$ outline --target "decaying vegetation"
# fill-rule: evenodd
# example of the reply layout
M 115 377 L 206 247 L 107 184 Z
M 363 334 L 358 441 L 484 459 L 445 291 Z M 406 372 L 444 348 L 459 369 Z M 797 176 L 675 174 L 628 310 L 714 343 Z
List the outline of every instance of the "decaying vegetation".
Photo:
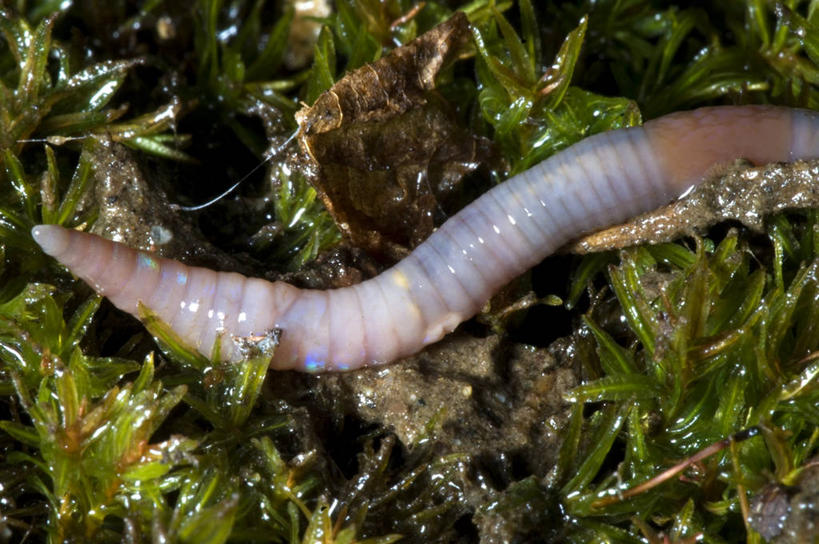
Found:
M 5 541 L 324 542 L 460 541 L 677 542 L 756 542 L 804 537 L 803 519 L 817 520 L 815 476 L 819 443 L 819 216 L 813 209 L 769 216 L 762 233 L 724 226 L 683 241 L 547 262 L 505 295 L 507 299 L 534 285 L 538 293 L 511 308 L 560 304 L 558 328 L 497 307 L 502 297 L 481 317 L 512 346 L 523 340 L 545 347 L 560 336 L 565 367 L 576 377 L 557 408 L 530 402 L 538 387 L 556 382 L 495 368 L 490 377 L 463 378 L 474 424 L 490 430 L 503 420 L 485 407 L 517 402 L 533 423 L 519 432 L 560 435 L 555 452 L 536 451 L 542 440 L 486 440 L 496 451 L 452 440 L 444 405 L 403 443 L 389 428 L 343 405 L 368 400 L 347 384 L 329 390 L 347 398 L 312 396 L 319 379 L 267 372 L 270 344 L 235 366 L 213 364 L 180 345 L 160 322 L 148 327 L 159 343 L 40 253 L 28 232 L 42 221 L 89 229 L 108 203 L 94 199 L 94 185 L 106 172 L 97 145 L 121 145 L 171 202 L 196 205 L 218 194 L 278 149 L 297 127 L 295 114 L 355 69 L 385 56 L 462 10 L 470 24 L 450 62 L 435 68 L 434 88 L 419 89 L 406 109 L 325 142 L 335 158 L 347 154 L 342 144 L 366 145 L 435 121 L 436 163 L 401 156 L 408 169 L 394 180 L 404 217 L 417 217 L 427 230 L 477 192 L 596 132 L 627 126 L 668 112 L 704 104 L 771 103 L 819 109 L 819 2 L 747 0 L 685 7 L 646 0 L 598 0 L 593 2 L 340 0 L 306 15 L 287 2 L 256 0 L 165 2 L 14 0 L 0 7 L 0 383 L 3 397 L 0 469 L 0 539 Z M 360 189 L 321 185 L 350 173 L 328 175 L 303 151 L 290 145 L 229 197 L 184 219 L 245 268 L 323 286 L 371 274 L 417 242 L 406 232 L 385 232 L 370 215 L 393 157 L 387 150 Z M 342 246 L 341 232 L 373 251 L 376 261 Z M 353 210 L 366 216 L 338 227 L 332 220 Z M 430 187 L 406 186 L 420 171 Z M 484 336 L 483 324 L 471 323 L 466 334 Z M 531 461 L 539 455 L 556 459 L 549 467 Z M 423 359 L 418 373 L 436 367 Z

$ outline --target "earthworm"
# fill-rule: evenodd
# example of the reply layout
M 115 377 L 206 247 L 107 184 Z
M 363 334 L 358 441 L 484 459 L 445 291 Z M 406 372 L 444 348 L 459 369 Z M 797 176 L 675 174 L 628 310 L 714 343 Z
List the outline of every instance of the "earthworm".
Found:
M 406 258 L 380 275 L 354 286 L 332 290 L 303 290 L 286 284 L 188 266 L 91 235 L 51 225 L 36 226 L 31 233 L 42 248 L 121 309 L 137 316 L 139 301 L 169 325 L 187 343 L 207 356 L 220 337 L 219 359 L 228 361 L 241 359 L 238 338 L 264 335 L 275 329 L 283 331 L 271 363 L 272 368 L 311 371 L 337 371 L 390 362 L 413 353 L 438 340 L 476 312 L 496 290 L 574 238 L 668 203 L 702 180 L 712 167 L 742 158 L 756 164 L 819 158 L 819 112 L 768 106 L 729 106 L 704 108 L 665 116 L 639 126 L 593 135 L 491 189 L 448 220 Z

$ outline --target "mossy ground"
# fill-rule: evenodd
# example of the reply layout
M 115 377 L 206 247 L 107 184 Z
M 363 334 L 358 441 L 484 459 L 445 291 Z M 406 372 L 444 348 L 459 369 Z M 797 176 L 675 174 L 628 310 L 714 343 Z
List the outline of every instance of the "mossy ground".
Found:
M 492 140 L 510 166 L 499 178 L 520 171 L 592 133 L 631 125 L 671 111 L 705 104 L 770 103 L 819 109 L 819 2 L 697 2 L 693 8 L 646 0 L 426 2 L 420 10 L 409 0 L 338 0 L 322 28 L 309 66 L 287 69 L 284 60 L 293 10 L 276 2 L 200 0 L 191 3 L 16 0 L 0 10 L 0 251 L 0 386 L 3 396 L 0 538 L 10 541 L 337 542 L 391 542 L 394 532 L 422 540 L 451 539 L 471 520 L 453 483 L 468 470 L 468 460 L 423 446 L 395 456 L 394 441 L 384 429 L 357 434 L 359 461 L 353 478 L 339 478 L 327 445 L 304 411 L 260 394 L 267 371 L 264 351 L 240 366 L 217 365 L 187 352 L 166 334 L 161 355 L 140 351 L 145 333 L 131 326 L 115 329 L 116 313 L 41 254 L 28 232 L 40 222 L 87 227 L 96 215 L 87 198 L 93 179 L 89 147 L 97 136 L 123 143 L 157 164 L 174 164 L 183 173 L 174 189 L 179 200 L 204 201 L 257 164 L 268 148 L 292 131 L 299 100 L 310 103 L 348 70 L 372 62 L 463 8 L 473 26 L 472 53 L 439 77 L 439 90 L 469 129 Z M 521 475 L 479 513 L 531 514 L 526 536 L 577 542 L 762 541 L 749 524 L 749 502 L 767 485 L 795 486 L 819 450 L 819 294 L 819 215 L 814 211 L 769 217 L 767 236 L 724 229 L 711 237 L 584 258 L 575 269 L 566 302 L 585 305 L 578 331 L 587 338 L 581 358 L 587 381 L 570 395 L 574 409 L 559 462 L 550 475 Z M 337 241 L 339 235 L 304 180 L 281 171 L 284 181 L 268 198 L 281 226 L 276 250 L 255 255 L 269 265 L 297 268 Z M 603 328 L 605 301 L 617 297 L 626 327 Z M 655 486 L 638 487 L 684 460 L 693 461 Z M 224 239 L 237 234 L 213 228 L 218 220 L 204 216 L 202 223 Z M 245 191 L 260 191 L 253 179 Z

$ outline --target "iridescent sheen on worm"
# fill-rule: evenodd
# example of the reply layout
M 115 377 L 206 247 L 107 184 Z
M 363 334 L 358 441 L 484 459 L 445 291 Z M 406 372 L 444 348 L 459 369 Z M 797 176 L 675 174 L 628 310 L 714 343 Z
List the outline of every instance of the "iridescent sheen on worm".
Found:
M 220 336 L 220 359 L 235 360 L 241 356 L 233 338 L 260 335 L 277 328 L 283 332 L 271 364 L 272 368 L 311 371 L 339 371 L 395 361 L 437 341 L 475 313 L 496 290 L 572 239 L 666 204 L 702 180 L 712 166 L 744 158 L 756 164 L 819 158 L 819 112 L 767 106 L 708 107 L 669 115 L 635 127 L 599 134 L 588 138 L 495 187 L 452 217 L 406 258 L 378 276 L 351 287 L 324 291 L 298 289 L 290 285 L 193 267 L 140 252 L 93 235 L 47 225 L 36 226 L 31 233 L 42 248 L 121 309 L 137 316 L 139 301 L 171 326 L 181 338 L 207 356 Z

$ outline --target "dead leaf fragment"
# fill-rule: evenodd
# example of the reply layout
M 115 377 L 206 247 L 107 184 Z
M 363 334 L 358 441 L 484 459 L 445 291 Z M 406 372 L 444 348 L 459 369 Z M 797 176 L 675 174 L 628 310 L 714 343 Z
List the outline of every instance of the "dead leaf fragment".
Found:
M 441 202 L 454 192 L 462 179 L 493 156 L 489 142 L 472 134 L 458 124 L 451 106 L 434 92 L 436 74 L 461 52 L 469 36 L 468 21 L 463 13 L 458 12 L 452 18 L 379 60 L 351 72 L 318 98 L 313 106 L 303 108 L 295 115 L 300 127 L 299 146 L 317 163 L 319 172 L 314 183 L 325 205 L 342 231 L 352 243 L 372 253 L 397 260 L 432 233 Z
M 312 106 L 303 108 L 294 115 L 300 127 L 300 143 L 305 150 L 312 155 L 312 137 L 355 123 L 381 120 L 404 112 L 425 102 L 426 92 L 435 88 L 435 77 L 443 66 L 461 50 L 469 34 L 467 17 L 461 12 L 457 12 L 450 19 L 432 29 L 406 45 L 396 48 L 377 62 L 363 66 L 346 75 L 318 98 Z

